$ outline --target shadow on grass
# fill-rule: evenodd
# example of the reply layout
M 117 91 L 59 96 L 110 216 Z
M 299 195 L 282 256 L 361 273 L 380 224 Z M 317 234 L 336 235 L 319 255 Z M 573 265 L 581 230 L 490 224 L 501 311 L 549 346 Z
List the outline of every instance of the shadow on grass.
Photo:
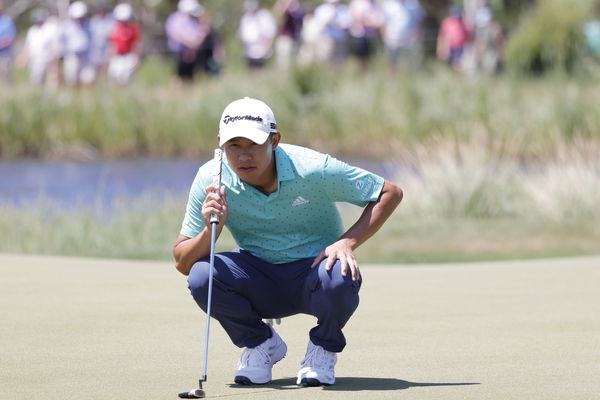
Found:
M 342 377 L 336 379 L 335 385 L 322 387 L 322 390 L 331 391 L 388 391 L 408 389 L 414 387 L 456 386 L 478 385 L 481 383 L 475 382 L 463 382 L 459 383 L 447 382 L 442 383 L 424 382 L 413 382 L 392 378 L 354 377 Z M 228 385 L 232 388 L 248 389 L 251 392 L 245 391 L 238 394 L 252 394 L 283 390 L 300 390 L 304 388 L 296 385 L 296 378 L 275 379 L 268 384 L 260 385 L 249 385 L 249 386 L 234 384 Z M 215 396 L 216 397 L 226 397 L 239 395 L 235 395 Z
M 288 378 L 276 379 L 267 384 L 255 385 L 248 385 L 230 384 L 229 387 L 242 389 L 240 393 L 218 396 L 210 396 L 213 397 L 227 397 L 241 395 L 251 395 L 261 393 L 271 392 L 285 390 L 298 390 L 303 388 L 297 385 L 296 384 L 296 378 Z
M 470 382 L 462 383 L 442 383 L 420 382 L 413 382 L 392 378 L 355 377 L 341 377 L 336 379 L 336 385 L 324 387 L 324 390 L 333 391 L 367 391 L 365 390 L 376 391 L 402 390 L 414 387 L 450 386 L 479 385 L 479 383 Z

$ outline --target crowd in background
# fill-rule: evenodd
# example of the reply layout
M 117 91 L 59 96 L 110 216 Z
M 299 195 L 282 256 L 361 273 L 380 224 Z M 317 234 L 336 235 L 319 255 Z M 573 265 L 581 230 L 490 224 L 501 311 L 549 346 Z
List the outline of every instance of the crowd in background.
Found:
M 422 60 L 424 36 L 423 22 L 427 14 L 418 0 L 326 0 L 313 8 L 307 9 L 300 0 L 276 0 L 271 9 L 262 7 L 257 0 L 245 0 L 243 14 L 237 24 L 237 35 L 247 67 L 253 71 L 262 68 L 269 62 L 283 69 L 295 64 L 306 65 L 320 63 L 336 68 L 350 58 L 355 58 L 363 71 L 369 69 L 374 56 L 379 49 L 384 52 L 392 71 L 401 63 L 416 69 Z M 18 67 L 28 67 L 30 83 L 41 85 L 69 85 L 90 84 L 103 74 L 117 85 L 128 85 L 140 63 L 142 34 L 132 6 L 126 3 L 118 4 L 112 11 L 100 5 L 89 9 L 83 1 L 75 1 L 68 6 L 68 19 L 60 19 L 57 14 L 38 9 L 31 13 L 31 26 L 27 31 L 22 48 L 14 58 L 13 49 L 17 32 L 10 18 L 0 10 L 0 71 L 4 80 L 11 81 L 13 58 Z M 452 6 L 439 27 L 436 42 L 436 56 L 458 73 L 496 73 L 501 66 L 505 35 L 487 0 L 467 0 L 464 7 Z M 226 63 L 224 46 L 221 34 L 215 27 L 210 13 L 196 0 L 179 0 L 177 7 L 165 21 L 165 33 L 175 66 L 176 75 L 181 82 L 191 81 L 198 72 L 216 76 Z
M 424 34 L 423 24 L 426 14 L 419 0 L 350 0 L 346 3 L 340 0 L 326 0 L 312 9 L 305 8 L 300 0 L 276 0 L 272 9 L 262 8 L 257 0 L 245 0 L 244 11 L 238 25 L 237 34 L 247 66 L 251 69 L 261 69 L 273 58 L 277 67 L 284 69 L 294 64 L 306 65 L 317 63 L 339 66 L 350 57 L 357 59 L 363 71 L 367 70 L 377 50 L 382 47 L 392 70 L 402 61 L 416 67 L 422 59 Z M 463 68 L 465 49 L 469 48 L 474 69 L 492 73 L 499 69 L 503 47 L 503 32 L 486 0 L 472 0 L 467 19 L 462 7 L 452 6 L 448 17 L 442 22 L 437 41 L 438 45 L 438 57 L 459 73 Z M 196 68 L 216 74 L 225 59 L 218 36 L 211 24 L 211 18 L 197 0 L 180 0 L 177 10 L 167 19 L 166 28 L 170 48 L 176 55 L 178 76 L 182 79 L 191 79 Z
M 58 86 L 63 83 L 67 85 L 92 84 L 99 75 L 104 73 L 112 83 L 125 85 L 129 83 L 139 62 L 141 54 L 140 40 L 141 36 L 139 24 L 135 20 L 132 6 L 127 3 L 120 3 L 112 11 L 103 6 L 96 6 L 91 13 L 86 4 L 80 0 L 69 4 L 67 19 L 61 20 L 55 12 L 39 9 L 34 10 L 31 14 L 31 25 L 27 31 L 23 45 L 16 57 L 16 67 L 28 67 L 30 83 L 38 85 Z M 10 44 L 4 47 L 5 58 L 3 72 L 6 80 L 12 80 L 12 72 L 10 64 L 13 57 L 12 46 L 16 37 L 16 29 L 6 16 L 0 13 L 0 18 L 4 18 L 6 22 L 0 24 L 9 28 L 4 29 L 0 28 L 0 37 L 6 37 L 2 41 Z

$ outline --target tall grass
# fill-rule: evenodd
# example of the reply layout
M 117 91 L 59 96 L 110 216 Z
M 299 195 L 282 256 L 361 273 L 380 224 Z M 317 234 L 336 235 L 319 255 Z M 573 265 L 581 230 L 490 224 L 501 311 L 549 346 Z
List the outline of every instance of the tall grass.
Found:
M 600 101 L 600 81 L 566 78 L 531 80 L 503 77 L 468 82 L 434 66 L 417 74 L 390 74 L 383 69 L 362 76 L 350 65 L 339 71 L 328 71 L 314 67 L 278 73 L 270 69 L 253 75 L 230 72 L 215 80 L 204 80 L 191 87 L 182 87 L 162 82 L 157 85 L 149 72 L 130 87 L 122 89 L 102 87 L 73 90 L 45 91 L 23 85 L 0 92 L 0 156 L 5 158 L 70 156 L 81 157 L 182 156 L 186 157 L 209 156 L 215 142 L 219 118 L 224 106 L 232 100 L 247 95 L 263 99 L 272 105 L 285 141 L 314 147 L 337 154 L 392 158 L 405 155 L 431 140 L 465 141 L 478 140 L 498 154 L 527 159 L 552 158 L 563 145 L 587 148 L 592 143 L 600 143 L 600 114 L 596 109 Z
M 520 221 L 550 221 L 561 223 L 600 219 L 600 160 L 597 156 L 600 152 L 600 148 L 590 149 L 590 156 L 564 149 L 561 154 L 552 160 L 524 163 L 498 156 L 477 142 L 457 143 L 442 143 L 429 147 L 423 146 L 411 160 L 397 161 L 398 173 L 394 180 L 404 187 L 407 195 L 400 212 L 406 215 L 432 220 L 469 219 L 489 220 L 496 219 L 512 219 Z

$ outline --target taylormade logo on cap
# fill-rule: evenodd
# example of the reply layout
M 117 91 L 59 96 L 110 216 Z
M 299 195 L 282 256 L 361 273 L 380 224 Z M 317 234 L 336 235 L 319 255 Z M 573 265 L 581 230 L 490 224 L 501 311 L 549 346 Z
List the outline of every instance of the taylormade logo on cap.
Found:
M 223 117 L 223 123 L 225 124 L 229 124 L 227 123 L 239 120 L 251 120 L 263 123 L 263 119 L 260 117 L 253 116 L 249 115 L 241 116 L 233 116 L 226 115 L 228 116 Z
M 245 97 L 245 98 L 234 101 L 225 108 L 220 121 L 219 132 L 219 147 L 235 137 L 244 137 L 258 144 L 264 144 L 270 133 L 277 133 L 277 128 L 275 118 L 273 113 L 269 106 L 263 102 L 254 98 Z

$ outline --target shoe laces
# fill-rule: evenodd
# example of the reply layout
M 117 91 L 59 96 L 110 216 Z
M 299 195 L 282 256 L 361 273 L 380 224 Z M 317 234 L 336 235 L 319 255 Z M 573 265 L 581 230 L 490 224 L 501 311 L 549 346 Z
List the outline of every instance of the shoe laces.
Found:
M 240 367 L 262 367 L 272 363 L 271 357 L 261 344 L 254 348 L 248 348 L 244 349 L 240 359 Z
M 309 367 L 321 369 L 327 368 L 328 369 L 333 369 L 337 360 L 337 356 L 335 353 L 327 351 L 322 346 L 315 345 L 311 343 L 308 349 L 304 359 L 301 364 L 301 365 L 305 367 Z

